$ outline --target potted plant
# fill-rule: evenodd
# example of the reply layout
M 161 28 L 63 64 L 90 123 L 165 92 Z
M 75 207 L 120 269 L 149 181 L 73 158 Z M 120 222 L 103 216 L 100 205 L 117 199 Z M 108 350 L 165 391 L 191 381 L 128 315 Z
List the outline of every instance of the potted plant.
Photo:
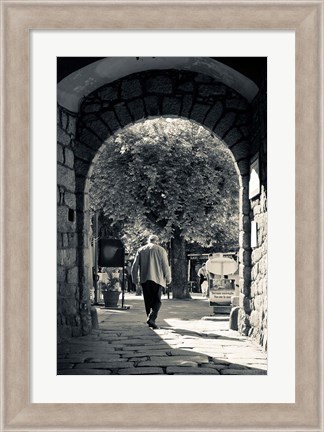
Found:
M 112 268 L 103 269 L 107 275 L 106 281 L 101 283 L 101 289 L 104 299 L 105 307 L 117 307 L 118 302 L 121 290 L 120 275 L 118 269 Z

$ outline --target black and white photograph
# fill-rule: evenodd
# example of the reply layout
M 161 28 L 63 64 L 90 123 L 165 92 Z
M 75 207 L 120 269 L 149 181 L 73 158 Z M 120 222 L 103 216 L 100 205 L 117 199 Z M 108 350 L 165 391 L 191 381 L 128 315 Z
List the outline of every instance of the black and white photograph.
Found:
M 267 57 L 57 57 L 57 375 L 267 375 L 268 317 L 267 265 L 268 261 L 267 198 Z

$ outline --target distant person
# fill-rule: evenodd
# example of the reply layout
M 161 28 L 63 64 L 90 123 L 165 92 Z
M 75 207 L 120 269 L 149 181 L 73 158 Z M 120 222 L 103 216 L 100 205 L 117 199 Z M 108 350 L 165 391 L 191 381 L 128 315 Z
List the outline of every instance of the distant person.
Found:
M 148 243 L 137 251 L 132 268 L 132 278 L 134 283 L 138 284 L 138 280 L 142 287 L 146 313 L 147 315 L 147 324 L 154 329 L 158 328 L 155 321 L 156 321 L 161 305 L 161 297 L 162 289 L 171 283 L 171 273 L 168 261 L 166 250 L 158 244 L 158 237 L 155 235 L 151 235 L 148 239 Z
M 132 293 L 135 292 L 136 288 L 135 284 L 133 284 L 131 272 L 132 270 L 132 263 L 129 261 L 128 260 L 126 268 L 127 272 L 127 276 L 128 292 Z
M 208 283 L 206 288 L 206 284 L 203 282 L 207 282 L 207 274 L 206 263 L 204 263 L 200 269 L 198 271 L 198 273 L 197 273 L 200 279 L 200 288 L 203 296 L 206 296 L 207 293 Z
M 208 256 L 208 260 L 206 262 L 207 280 L 207 292 L 206 296 L 209 297 L 210 293 L 210 289 L 212 282 L 213 279 L 215 275 L 207 270 L 207 263 L 208 263 L 213 259 L 213 255 L 211 252 Z

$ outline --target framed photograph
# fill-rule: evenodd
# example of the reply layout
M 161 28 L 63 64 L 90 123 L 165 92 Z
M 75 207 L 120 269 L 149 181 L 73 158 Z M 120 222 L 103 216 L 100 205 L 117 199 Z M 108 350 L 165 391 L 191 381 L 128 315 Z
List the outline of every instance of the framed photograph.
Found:
M 322 360 L 323 312 L 322 149 L 322 60 L 323 2 L 235 2 L 126 3 L 77 1 L 68 3 L 9 1 L 2 2 L 2 125 L 1 132 L 2 166 L 2 225 L 1 366 L 2 380 L 1 431 L 72 430 L 82 431 L 103 430 L 196 430 L 323 430 Z M 209 308 L 208 273 L 203 265 L 216 257 L 221 263 L 221 277 L 231 284 L 232 298 L 219 314 Z M 236 264 L 237 272 L 225 274 L 223 262 Z M 250 223 L 257 224 L 257 243 Z M 113 259 L 120 250 L 122 261 Z

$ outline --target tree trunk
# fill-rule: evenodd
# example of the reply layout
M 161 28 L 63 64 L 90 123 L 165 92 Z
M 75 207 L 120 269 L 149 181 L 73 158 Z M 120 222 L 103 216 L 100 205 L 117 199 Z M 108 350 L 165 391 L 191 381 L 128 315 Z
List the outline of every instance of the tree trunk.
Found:
M 185 239 L 181 235 L 181 231 L 177 230 L 174 235 L 171 242 L 171 260 L 172 282 L 172 290 L 173 298 L 180 299 L 191 298 L 189 292 L 188 288 L 187 273 L 187 262 L 185 245 Z

